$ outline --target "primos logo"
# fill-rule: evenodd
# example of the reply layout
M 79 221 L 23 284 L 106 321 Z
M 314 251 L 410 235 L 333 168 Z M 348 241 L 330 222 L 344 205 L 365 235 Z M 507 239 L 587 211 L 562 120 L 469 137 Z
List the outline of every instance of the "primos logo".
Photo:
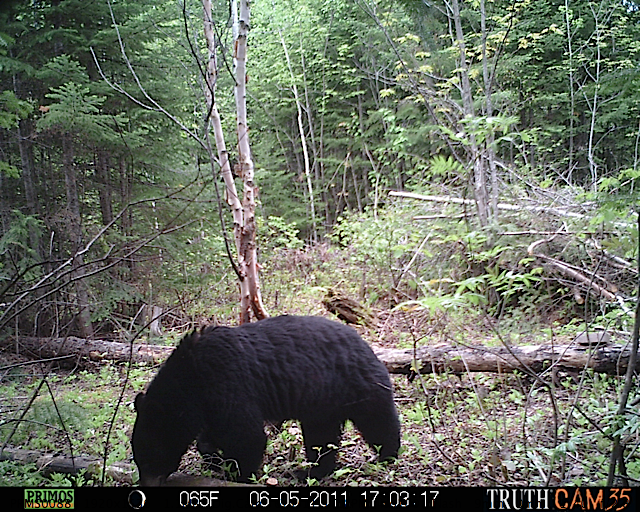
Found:
M 24 489 L 24 509 L 74 509 L 74 489 Z

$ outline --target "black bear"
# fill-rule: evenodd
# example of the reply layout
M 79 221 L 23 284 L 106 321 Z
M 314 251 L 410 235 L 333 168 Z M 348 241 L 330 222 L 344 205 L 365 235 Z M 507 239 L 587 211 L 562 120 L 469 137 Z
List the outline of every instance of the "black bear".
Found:
M 345 419 L 351 419 L 370 446 L 379 449 L 379 459 L 396 458 L 400 444 L 400 428 L 388 372 L 369 347 L 351 327 L 319 317 L 280 316 L 236 327 L 209 327 L 186 336 L 164 364 L 145 392 L 137 395 L 135 401 L 137 416 L 132 435 L 133 455 L 139 470 L 140 485 L 161 485 L 178 467 L 182 456 L 192 441 L 197 438 L 199 450 L 206 454 L 220 449 L 224 458 L 236 461 L 238 480 L 245 481 L 259 469 L 266 444 L 264 421 L 278 422 L 288 419 L 300 420 L 307 459 L 315 463 L 308 475 L 319 479 L 335 470 L 335 451 Z

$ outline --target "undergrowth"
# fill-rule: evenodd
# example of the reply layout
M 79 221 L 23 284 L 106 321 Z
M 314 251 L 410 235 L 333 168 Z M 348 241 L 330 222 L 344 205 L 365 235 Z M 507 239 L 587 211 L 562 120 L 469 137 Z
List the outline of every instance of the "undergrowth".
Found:
M 530 238 L 513 239 L 493 232 L 470 232 L 463 223 L 418 228 L 410 222 L 417 210 L 398 208 L 385 217 L 344 216 L 329 243 L 304 248 L 294 242 L 295 233 L 285 224 L 272 221 L 271 239 L 262 242 L 271 248 L 262 255 L 264 301 L 271 314 L 329 315 L 321 301 L 331 288 L 362 303 L 376 315 L 375 327 L 356 327 L 366 340 L 383 345 L 407 348 L 433 344 L 500 345 L 504 343 L 530 344 L 570 342 L 583 329 L 598 326 L 614 332 L 614 342 L 625 342 L 630 325 L 629 315 L 620 304 L 605 304 L 553 274 L 526 251 Z M 402 449 L 398 461 L 381 464 L 351 424 L 347 424 L 341 441 L 336 472 L 322 482 L 310 480 L 305 484 L 429 486 L 440 485 L 603 485 L 606 481 L 612 436 L 622 434 L 629 448 L 626 464 L 629 475 L 640 482 L 638 416 L 615 416 L 622 378 L 585 372 L 545 372 L 536 377 L 525 373 L 393 376 L 396 402 L 402 423 Z M 126 366 L 105 362 L 65 369 L 53 366 L 15 366 L 16 357 L 5 351 L 0 378 L 0 442 L 15 448 L 102 458 L 115 405 L 125 382 Z M 212 319 L 234 324 L 236 301 L 230 278 L 219 282 L 221 288 L 197 295 L 180 295 L 164 328 L 169 344 L 174 344 L 185 331 Z M 269 439 L 258 483 L 299 484 L 292 473 L 305 464 L 301 430 L 295 421 L 268 427 Z M 130 437 L 135 415 L 132 398 L 150 381 L 157 368 L 134 365 L 130 370 L 123 401 L 115 417 L 106 462 L 132 462 Z M 94 475 L 44 477 L 35 465 L 0 461 L 0 485 L 96 485 L 100 480 Z M 180 472 L 218 477 L 222 475 L 207 467 L 193 448 L 184 457 Z M 567 239 L 562 253 L 579 253 L 585 245 Z M 581 294 L 583 304 L 576 303 L 576 294 Z

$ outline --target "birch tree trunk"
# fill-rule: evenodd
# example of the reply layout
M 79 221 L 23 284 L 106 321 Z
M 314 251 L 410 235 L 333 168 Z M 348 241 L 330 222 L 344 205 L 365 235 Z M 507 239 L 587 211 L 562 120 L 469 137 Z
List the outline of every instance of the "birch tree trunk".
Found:
M 258 320 L 268 316 L 262 302 L 258 272 L 256 237 L 255 204 L 257 188 L 254 182 L 254 169 L 249 143 L 246 104 L 246 57 L 247 37 L 250 26 L 249 1 L 241 0 L 239 10 L 236 0 L 232 0 L 232 10 L 234 37 L 235 93 L 237 116 L 238 156 L 237 174 L 243 181 L 243 199 L 241 203 L 234 181 L 224 137 L 220 116 L 215 99 L 215 90 L 217 79 L 216 41 L 212 21 L 210 0 L 203 0 L 204 16 L 204 31 L 207 42 L 208 54 L 205 91 L 208 113 L 208 124 L 213 130 L 219 165 L 225 185 L 225 198 L 232 210 L 234 225 L 234 238 L 237 254 L 237 263 L 236 267 L 240 284 L 241 304 L 240 323 L 250 322 L 252 312 Z M 207 128 L 206 137 L 212 169 L 215 175 L 215 158 L 209 139 L 209 131 Z
M 254 166 L 251 155 L 248 132 L 246 101 L 246 85 L 247 81 L 246 68 L 247 43 L 248 33 L 250 29 L 250 0 L 240 0 L 239 16 L 234 21 L 234 38 L 235 44 L 234 61 L 236 81 L 235 89 L 239 162 L 238 174 L 242 178 L 244 191 L 243 204 L 244 225 L 241 230 L 241 242 L 240 251 L 247 282 L 248 293 L 243 293 L 241 300 L 241 313 L 242 323 L 250 321 L 250 309 L 258 320 L 268 316 L 262 302 L 258 271 L 256 236 L 255 201 L 259 189 L 254 182 Z M 238 11 L 237 6 L 233 11 L 234 17 Z M 234 5 L 238 0 L 233 0 Z
M 569 0 L 564 0 L 565 16 L 565 22 L 567 42 L 568 62 L 568 72 L 570 99 L 569 135 L 569 146 L 568 165 L 567 180 L 570 185 L 572 184 L 572 176 L 574 165 L 574 136 L 575 110 L 574 73 L 573 47 L 572 44 L 572 13 L 569 7 Z
M 601 41 L 600 12 L 596 12 L 593 6 L 590 6 L 594 20 L 595 28 L 595 39 L 596 49 L 595 70 L 592 74 L 585 65 L 585 70 L 588 76 L 590 76 L 595 85 L 592 99 L 587 98 L 587 94 L 583 91 L 586 102 L 589 107 L 591 115 L 588 142 L 588 159 L 591 176 L 591 187 L 593 192 L 597 192 L 598 178 L 598 164 L 595 157 L 595 129 L 597 114 L 599 106 L 599 96 L 601 65 Z

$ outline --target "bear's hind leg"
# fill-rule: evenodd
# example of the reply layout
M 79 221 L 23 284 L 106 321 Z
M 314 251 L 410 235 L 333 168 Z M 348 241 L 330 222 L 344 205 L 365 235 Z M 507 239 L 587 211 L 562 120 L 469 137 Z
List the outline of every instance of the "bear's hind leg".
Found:
M 308 461 L 316 463 L 308 472 L 308 477 L 319 479 L 333 472 L 335 468 L 335 460 L 337 449 L 339 445 L 342 426 L 342 421 L 308 422 L 301 422 L 302 431 L 304 438 L 306 456 Z
M 370 406 L 365 409 L 352 413 L 350 418 L 369 445 L 378 452 L 380 460 L 393 459 L 397 457 L 400 444 L 400 425 L 395 407 L 392 401 L 381 401 L 377 403 L 375 408 Z

